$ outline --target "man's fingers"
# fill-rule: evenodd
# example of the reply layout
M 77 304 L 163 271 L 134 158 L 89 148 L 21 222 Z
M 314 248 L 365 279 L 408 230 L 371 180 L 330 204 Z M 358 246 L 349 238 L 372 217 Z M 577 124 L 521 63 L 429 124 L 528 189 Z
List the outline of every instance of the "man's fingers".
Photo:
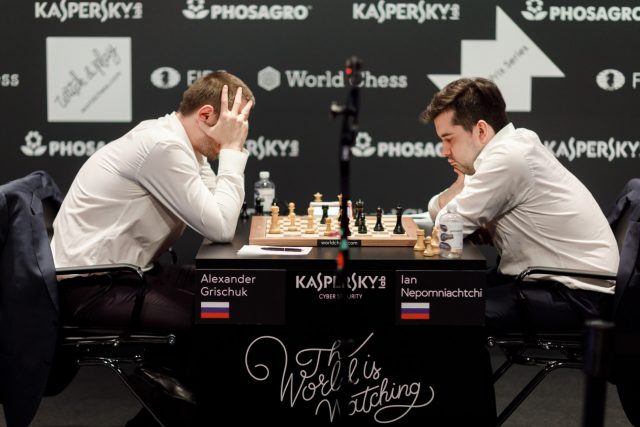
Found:
M 221 111 L 220 113 L 228 111 L 228 87 L 227 85 L 223 85 L 221 95 Z
M 241 113 L 244 117 L 248 117 L 249 115 L 249 113 L 253 105 L 253 101 L 251 100 L 247 102 L 245 106 L 242 110 Z
M 239 86 L 236 92 L 232 108 L 231 107 L 231 112 L 236 113 L 239 111 L 239 108 L 241 104 L 242 98 L 242 87 Z

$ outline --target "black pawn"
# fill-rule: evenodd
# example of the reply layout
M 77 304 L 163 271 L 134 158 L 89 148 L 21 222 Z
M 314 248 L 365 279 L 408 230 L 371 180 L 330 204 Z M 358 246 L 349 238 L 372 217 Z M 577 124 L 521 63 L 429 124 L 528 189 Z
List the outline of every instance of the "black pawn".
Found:
M 374 227 L 374 231 L 384 231 L 384 227 L 382 223 L 382 210 L 379 206 L 376 210 L 376 223 Z
M 255 215 L 258 216 L 262 216 L 263 214 L 263 201 L 264 201 L 261 197 L 257 197 L 259 198 L 256 198 L 255 207 Z
M 326 220 L 328 217 L 328 212 L 329 206 L 325 205 L 323 205 L 322 208 L 322 216 L 320 222 L 320 224 L 326 224 Z
M 396 209 L 397 220 L 396 225 L 393 232 L 395 234 L 405 234 L 405 231 L 402 225 L 402 214 L 404 210 L 405 209 L 401 206 L 397 206 Z
M 362 212 L 360 215 L 361 218 L 358 227 L 358 233 L 361 234 L 367 234 L 368 230 L 367 231 L 366 221 Z
M 249 216 L 247 210 L 247 203 L 248 202 L 244 201 L 243 202 L 240 215 L 240 220 L 245 221 L 249 219 Z

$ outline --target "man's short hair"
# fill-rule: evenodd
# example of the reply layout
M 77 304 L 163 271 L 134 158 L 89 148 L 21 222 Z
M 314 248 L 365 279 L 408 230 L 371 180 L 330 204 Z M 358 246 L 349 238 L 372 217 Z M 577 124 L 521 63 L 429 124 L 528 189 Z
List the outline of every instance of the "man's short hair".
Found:
M 446 111 L 454 110 L 453 123 L 461 126 L 469 132 L 479 120 L 484 120 L 497 132 L 507 125 L 506 104 L 500 91 L 493 81 L 483 78 L 461 78 L 450 83 L 434 95 L 429 105 L 420 115 L 421 119 L 424 123 L 432 122 L 437 116 Z
M 232 107 L 238 87 L 242 87 L 242 97 L 248 101 L 252 100 L 255 106 L 255 98 L 252 92 L 244 82 L 236 76 L 224 71 L 215 71 L 204 76 L 194 82 L 183 94 L 178 111 L 183 115 L 188 115 L 196 111 L 204 105 L 212 105 L 215 109 L 216 113 L 219 114 L 221 106 L 221 95 L 223 86 L 227 84 L 228 88 L 229 108 Z

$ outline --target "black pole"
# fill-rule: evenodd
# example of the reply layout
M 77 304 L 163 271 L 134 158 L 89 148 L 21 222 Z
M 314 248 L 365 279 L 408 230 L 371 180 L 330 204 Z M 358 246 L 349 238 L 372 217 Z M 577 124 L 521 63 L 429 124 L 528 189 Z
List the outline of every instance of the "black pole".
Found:
M 600 427 L 604 426 L 604 419 L 607 385 L 607 379 L 613 342 L 613 330 L 614 326 L 613 322 L 598 320 L 591 320 L 586 322 L 584 364 L 585 380 L 585 395 L 583 411 L 583 427 Z
M 351 270 L 349 258 L 349 220 L 348 203 L 350 199 L 350 170 L 351 148 L 354 144 L 358 129 L 359 95 L 359 88 L 361 81 L 361 62 L 357 57 L 353 56 L 346 60 L 345 74 L 347 78 L 349 90 L 345 106 L 334 102 L 331 106 L 331 112 L 334 117 L 341 115 L 343 119 L 341 131 L 339 148 L 340 190 L 342 195 L 341 202 L 340 240 L 339 249 L 336 261 L 336 283 L 339 287 L 338 291 L 339 301 L 337 309 L 337 332 L 342 342 L 347 345 L 353 343 L 353 338 L 346 334 L 344 328 L 348 323 L 347 309 L 349 292 L 348 285 L 348 280 Z M 337 425 L 347 425 L 346 414 L 348 407 L 349 390 L 352 385 L 347 383 L 343 366 L 342 376 L 343 380 L 338 393 L 338 399 L 342 412 L 338 417 Z

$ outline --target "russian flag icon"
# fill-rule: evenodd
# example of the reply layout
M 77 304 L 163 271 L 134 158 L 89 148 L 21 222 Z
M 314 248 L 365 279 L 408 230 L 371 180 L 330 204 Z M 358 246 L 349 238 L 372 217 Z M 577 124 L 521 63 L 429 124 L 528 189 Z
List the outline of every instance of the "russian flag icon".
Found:
M 209 302 L 201 302 L 201 308 L 200 317 L 203 319 L 227 319 L 231 316 L 229 311 L 230 307 L 229 302 Z
M 430 317 L 430 303 L 416 303 L 402 302 L 401 305 L 400 317 L 404 320 L 428 320 Z

